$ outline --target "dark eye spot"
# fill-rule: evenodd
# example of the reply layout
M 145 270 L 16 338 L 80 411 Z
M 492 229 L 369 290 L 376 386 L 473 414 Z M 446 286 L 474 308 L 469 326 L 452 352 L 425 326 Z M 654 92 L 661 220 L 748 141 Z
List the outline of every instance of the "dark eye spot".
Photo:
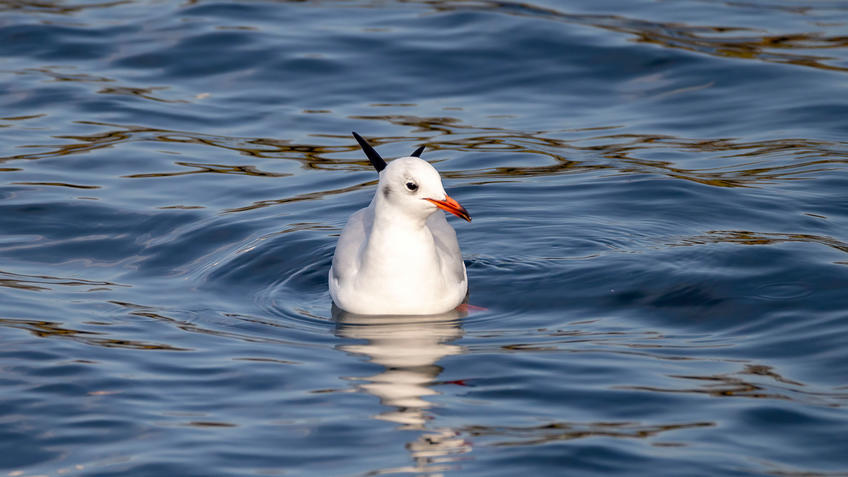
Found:
M 415 191 L 418 189 L 418 185 L 415 183 L 410 181 L 406 183 L 406 188 L 410 191 Z

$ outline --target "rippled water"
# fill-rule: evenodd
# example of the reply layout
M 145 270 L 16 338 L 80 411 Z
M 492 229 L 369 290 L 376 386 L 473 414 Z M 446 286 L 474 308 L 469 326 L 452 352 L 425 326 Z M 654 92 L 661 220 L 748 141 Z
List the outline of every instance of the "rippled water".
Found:
M 0 475 L 520 475 L 845 475 L 848 471 L 848 294 L 848 4 L 827 0 L 559 2 L 444 1 L 186 2 L 120 0 L 101 2 L 0 1 L 0 448 Z M 366 318 L 333 313 L 325 284 L 335 241 L 349 214 L 368 203 L 377 179 L 349 132 L 354 129 L 369 138 L 385 157 L 396 157 L 426 143 L 425 157 L 442 172 L 447 190 L 473 214 L 474 223 L 455 222 L 469 274 L 472 310 L 447 316 Z

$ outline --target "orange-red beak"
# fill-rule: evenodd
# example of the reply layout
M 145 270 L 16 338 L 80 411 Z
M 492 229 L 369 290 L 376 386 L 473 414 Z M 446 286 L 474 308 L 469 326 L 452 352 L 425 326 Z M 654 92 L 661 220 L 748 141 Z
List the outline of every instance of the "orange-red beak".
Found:
M 439 208 L 470 222 L 471 218 L 467 210 L 447 194 L 444 201 L 428 198 L 424 199 L 434 204 Z

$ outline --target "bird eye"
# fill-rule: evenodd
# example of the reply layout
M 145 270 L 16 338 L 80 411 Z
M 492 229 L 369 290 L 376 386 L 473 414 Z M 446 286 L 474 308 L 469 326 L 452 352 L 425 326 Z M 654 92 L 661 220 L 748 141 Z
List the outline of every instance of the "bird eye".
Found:
M 411 191 L 415 191 L 418 189 L 418 185 L 416 183 L 412 182 L 407 182 L 406 184 L 406 188 Z

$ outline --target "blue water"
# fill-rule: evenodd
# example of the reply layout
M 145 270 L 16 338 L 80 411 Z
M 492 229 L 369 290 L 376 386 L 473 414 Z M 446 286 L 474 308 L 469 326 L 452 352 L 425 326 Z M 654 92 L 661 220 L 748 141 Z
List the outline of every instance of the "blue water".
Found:
M 828 0 L 533 2 L 467 1 L 28 1 L 0 1 L 0 476 L 450 475 L 455 476 L 571 475 L 847 475 L 848 467 L 848 3 Z M 442 316 L 366 318 L 332 313 L 326 280 L 335 242 L 349 215 L 369 202 L 377 177 L 349 133 L 366 135 L 385 157 L 399 157 L 426 143 L 425 157 L 441 171 L 447 191 L 475 217 L 471 224 L 452 218 L 469 272 L 471 311 Z

